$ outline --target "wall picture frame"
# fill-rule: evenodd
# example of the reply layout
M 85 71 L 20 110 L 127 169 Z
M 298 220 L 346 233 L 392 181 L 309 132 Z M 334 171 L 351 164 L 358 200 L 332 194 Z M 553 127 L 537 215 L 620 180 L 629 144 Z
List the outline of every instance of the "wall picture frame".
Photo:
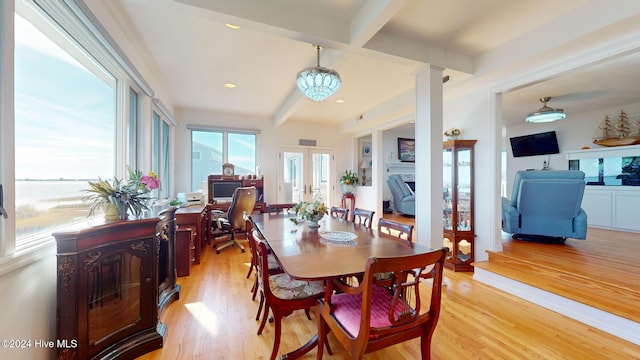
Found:
M 415 139 L 411 138 L 397 138 L 398 148 L 398 159 L 402 162 L 415 162 Z

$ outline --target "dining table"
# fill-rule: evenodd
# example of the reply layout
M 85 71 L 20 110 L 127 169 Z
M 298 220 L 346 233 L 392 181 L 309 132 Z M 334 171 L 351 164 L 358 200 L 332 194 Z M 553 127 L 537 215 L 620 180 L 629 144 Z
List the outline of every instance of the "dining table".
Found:
M 293 278 L 303 280 L 329 280 L 363 273 L 369 257 L 395 257 L 431 252 L 431 248 L 402 239 L 359 224 L 326 215 L 320 220 L 318 228 L 313 228 L 293 215 L 281 214 L 255 214 L 251 217 L 257 228 L 262 234 L 283 271 Z M 302 356 L 317 345 L 317 334 L 300 348 L 281 356 L 281 359 L 294 359 Z

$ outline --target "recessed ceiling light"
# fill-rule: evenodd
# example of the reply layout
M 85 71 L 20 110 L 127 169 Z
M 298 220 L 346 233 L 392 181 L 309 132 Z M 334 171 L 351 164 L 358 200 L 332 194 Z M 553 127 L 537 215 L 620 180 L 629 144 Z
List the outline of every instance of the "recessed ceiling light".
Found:
M 227 88 L 231 89 L 236 87 L 236 85 L 232 83 L 226 83 L 225 82 L 224 87 Z
M 231 29 L 236 30 L 240 29 L 240 26 L 228 23 L 225 23 L 225 26 Z
M 337 99 L 335 102 L 339 104 L 341 104 L 345 102 L 345 100 L 343 99 Z

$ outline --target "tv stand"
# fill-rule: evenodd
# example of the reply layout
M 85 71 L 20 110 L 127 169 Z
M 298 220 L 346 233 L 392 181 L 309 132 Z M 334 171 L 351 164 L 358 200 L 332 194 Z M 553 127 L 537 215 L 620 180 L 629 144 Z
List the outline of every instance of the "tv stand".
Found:
M 236 182 L 241 181 L 241 187 L 247 187 L 254 186 L 256 189 L 256 203 L 253 211 L 258 211 L 262 213 L 266 211 L 266 205 L 264 201 L 264 194 L 263 179 L 244 179 L 239 176 L 235 176 L 232 178 L 225 178 L 221 175 L 208 175 L 208 201 L 210 209 L 225 211 L 229 208 L 231 201 L 225 202 L 216 202 L 213 197 L 212 184 L 215 182 Z

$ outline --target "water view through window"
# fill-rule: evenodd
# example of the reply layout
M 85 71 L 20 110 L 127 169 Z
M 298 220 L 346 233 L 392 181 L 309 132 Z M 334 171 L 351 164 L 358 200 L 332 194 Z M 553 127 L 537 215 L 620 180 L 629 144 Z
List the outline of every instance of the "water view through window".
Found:
M 87 220 L 87 206 L 80 201 L 86 194 L 83 190 L 88 188 L 87 181 L 99 178 L 113 179 L 115 166 L 115 79 L 88 58 L 77 60 L 24 19 L 16 14 L 15 23 L 15 119 L 16 237 L 19 243 L 32 235 L 49 234 L 55 229 L 74 222 Z

